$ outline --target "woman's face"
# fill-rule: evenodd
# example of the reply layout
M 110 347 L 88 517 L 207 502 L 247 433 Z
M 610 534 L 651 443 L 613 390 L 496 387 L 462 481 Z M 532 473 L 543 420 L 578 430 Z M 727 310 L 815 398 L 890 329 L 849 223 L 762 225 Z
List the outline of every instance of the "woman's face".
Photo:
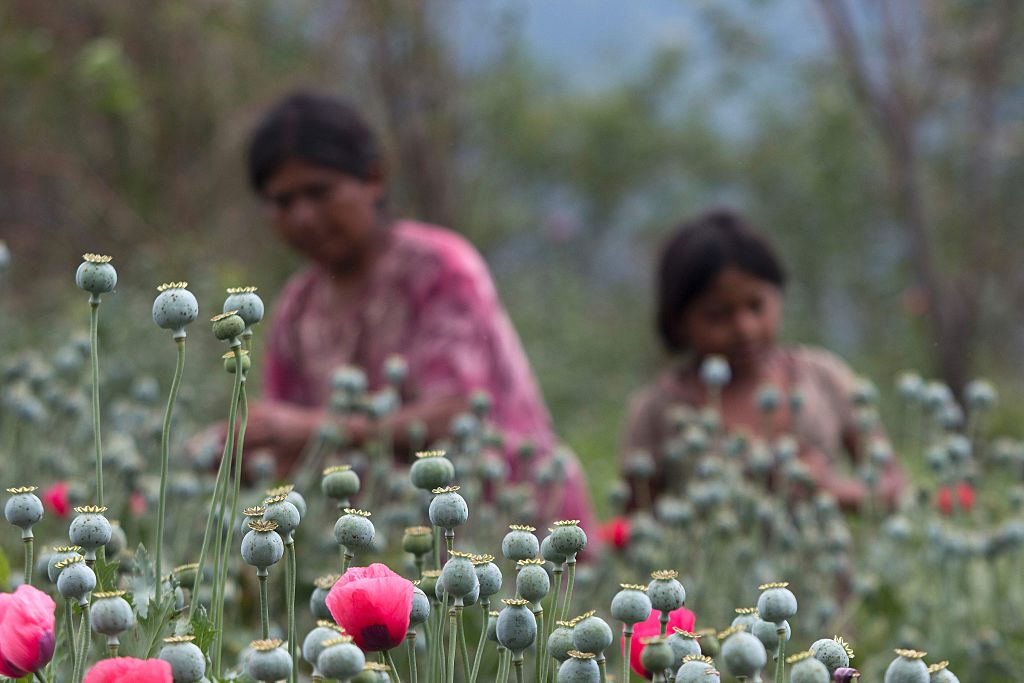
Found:
M 369 254 L 379 227 L 379 204 L 384 195 L 383 182 L 376 180 L 364 181 L 340 171 L 295 160 L 288 160 L 265 183 L 263 194 L 270 206 L 275 230 L 284 241 L 318 263 L 332 271 L 343 272 L 359 269 Z
M 734 371 L 742 374 L 755 370 L 775 344 L 781 316 L 781 292 L 777 286 L 735 267 L 728 267 L 718 274 L 707 289 L 692 301 L 683 314 L 679 331 L 684 341 L 700 358 L 710 354 L 720 354 L 726 357 Z

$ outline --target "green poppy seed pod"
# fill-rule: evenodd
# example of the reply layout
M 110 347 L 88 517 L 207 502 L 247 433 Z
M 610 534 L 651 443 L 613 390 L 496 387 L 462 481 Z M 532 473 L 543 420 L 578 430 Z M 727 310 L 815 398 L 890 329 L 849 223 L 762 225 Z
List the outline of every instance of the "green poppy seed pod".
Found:
M 759 587 L 762 592 L 758 600 L 757 607 L 759 615 L 763 620 L 776 623 L 786 621 L 796 615 L 798 606 L 796 596 L 787 588 L 788 582 L 767 583 Z
M 651 602 L 653 609 L 668 613 L 677 610 L 685 604 L 686 596 L 685 589 L 677 579 L 677 572 L 672 570 L 653 571 L 651 581 L 647 587 L 647 595 Z
M 481 598 L 487 598 L 498 593 L 501 590 L 503 579 L 500 568 L 493 561 L 493 557 L 489 556 L 479 556 L 474 562 L 474 570 L 477 576 L 479 582 Z
M 105 546 L 106 555 L 109 557 L 115 557 L 127 548 L 127 537 L 125 532 L 118 521 L 111 521 L 111 538 Z
M 565 563 L 567 558 L 564 554 L 555 551 L 551 543 L 551 534 L 544 537 L 540 544 L 540 554 L 545 560 L 554 564 L 556 568 L 560 568 Z
M 360 479 L 357 473 L 348 465 L 341 465 L 328 468 L 324 470 L 321 482 L 321 489 L 324 495 L 346 505 L 360 490 Z
M 367 385 L 367 381 L 366 376 L 362 369 L 354 366 L 342 366 L 334 371 L 331 378 L 331 385 L 332 391 L 339 391 L 351 396 L 363 393 L 366 389 Z
M 653 636 L 655 637 L 645 638 L 641 641 L 645 646 L 641 653 L 641 663 L 644 669 L 653 672 L 660 672 L 673 666 L 674 660 L 672 648 L 667 644 L 667 639 L 659 636 Z
M 186 289 L 188 282 L 175 282 L 163 284 L 158 287 L 159 294 L 154 301 L 152 309 L 153 320 L 161 328 L 171 330 L 175 339 L 186 337 L 185 326 L 197 320 L 199 310 L 196 297 Z
M 844 667 L 850 667 L 851 651 L 848 645 L 841 638 L 837 637 L 833 639 L 820 639 L 816 641 L 811 645 L 810 650 L 813 656 L 824 664 L 830 675 L 834 673 L 836 669 Z
M 965 398 L 968 405 L 974 410 L 989 410 L 994 406 L 997 400 L 997 393 L 995 387 L 989 382 L 981 379 L 977 379 L 968 383 L 965 392 Z
M 700 377 L 702 382 L 707 386 L 715 388 L 720 388 L 728 384 L 731 379 L 731 370 L 727 360 L 723 356 L 714 354 L 705 357 L 700 366 Z
M 579 524 L 579 520 L 562 520 L 554 523 L 554 530 L 551 535 L 552 548 L 555 552 L 565 555 L 568 561 L 575 561 L 575 555 L 584 549 L 587 543 L 587 536 Z
M 226 290 L 228 295 L 225 300 L 221 311 L 225 313 L 235 311 L 242 318 L 247 329 L 263 320 L 265 310 L 263 301 L 256 292 L 258 288 L 249 286 L 250 287 L 230 288 Z
M 222 355 L 223 365 L 225 371 L 229 374 L 234 374 L 236 370 L 236 359 L 233 351 L 229 351 Z M 240 352 L 241 364 L 243 373 L 247 373 L 251 368 L 251 359 L 248 351 L 242 349 Z
M 646 593 L 646 587 L 638 585 L 620 584 L 621 590 L 613 597 L 610 608 L 610 612 L 613 618 L 629 626 L 644 621 L 649 617 L 652 610 L 652 604 Z
M 432 551 L 433 547 L 433 530 L 429 527 L 420 526 L 406 528 L 403 535 L 402 544 L 403 550 L 417 557 L 422 557 Z
M 310 611 L 315 619 L 328 621 L 333 623 L 333 618 L 326 604 L 326 599 L 331 589 L 340 577 L 339 575 L 327 575 L 316 578 L 314 582 L 314 589 L 311 594 L 310 601 Z
M 826 666 L 816 658 L 808 651 L 796 654 L 786 659 L 786 663 L 793 665 L 790 669 L 790 683 L 833 683 L 832 678 Z
M 267 576 L 269 567 L 281 560 L 284 554 L 284 542 L 276 531 L 276 523 L 264 520 L 257 520 L 250 523 L 250 531 L 243 537 L 241 545 L 241 554 L 244 561 L 248 564 L 257 568 L 257 576 Z
M 453 463 L 446 457 L 444 451 L 424 451 L 416 454 L 416 458 L 410 469 L 410 479 L 417 488 L 428 491 L 448 486 L 455 477 L 455 469 Z
M 472 555 L 456 551 L 452 551 L 448 560 L 443 566 L 441 571 L 440 582 L 444 590 L 456 599 L 456 604 L 461 604 L 461 600 L 480 585 L 472 561 Z
M 570 652 L 568 658 L 562 662 L 557 671 L 557 683 L 597 683 L 601 680 L 599 666 L 592 653 L 585 653 L 574 650 Z
M 334 534 L 338 543 L 351 551 L 358 549 L 362 550 L 371 547 L 374 539 L 375 531 L 373 523 L 369 520 L 370 512 L 349 508 L 345 508 L 344 515 L 337 520 L 334 529 Z
M 525 600 L 503 599 L 505 606 L 500 612 L 497 621 L 496 630 L 498 642 L 515 654 L 521 653 L 534 642 L 537 632 L 537 623 L 534 615 L 529 608 L 529 602 Z
M 410 629 L 418 624 L 426 622 L 430 614 L 430 601 L 425 593 L 419 586 L 415 586 L 413 594 L 412 606 L 410 614 Z
M 942 661 L 929 667 L 928 669 L 930 676 L 930 683 L 959 683 L 959 678 L 947 668 L 949 663 L 948 661 Z
M 69 538 L 72 544 L 83 547 L 84 558 L 91 561 L 96 559 L 96 550 L 109 542 L 112 535 L 111 525 L 103 514 L 108 508 L 93 506 L 74 507 L 77 516 L 72 520 L 69 530 Z
M 323 621 L 308 633 L 303 641 L 301 651 L 303 659 L 312 666 L 314 667 L 314 673 L 318 673 L 317 664 L 319 656 L 325 648 L 324 643 L 336 638 L 341 634 L 337 627 L 332 627 L 331 622 Z
M 903 400 L 912 401 L 917 401 L 921 396 L 924 386 L 924 379 L 918 374 L 913 372 L 905 371 L 898 376 L 896 384 L 897 391 Z
M 575 648 L 574 637 L 574 629 L 572 622 L 560 621 L 556 621 L 556 627 L 549 636 L 547 642 L 547 649 L 548 655 L 554 658 L 560 663 L 565 662 L 569 657 L 569 652 Z
M 764 646 L 766 650 L 774 652 L 777 649 L 779 641 L 777 629 L 781 627 L 775 623 L 759 619 L 750 630 L 752 634 L 760 640 Z M 791 628 L 788 621 L 783 621 L 781 626 L 784 630 L 784 635 L 785 641 L 789 642 L 791 635 Z
M 211 318 L 212 330 L 216 339 L 223 341 L 236 342 L 238 337 L 245 331 L 245 325 L 244 321 L 237 313 L 232 311 L 219 314 Z
M 246 671 L 253 679 L 270 683 L 290 677 L 292 666 L 292 660 L 287 650 L 281 648 L 281 640 L 266 640 L 264 641 L 254 641 L 250 646 L 253 650 L 246 661 Z
M 420 580 L 420 587 L 428 597 L 437 594 L 437 586 L 440 585 L 440 570 L 426 570 L 422 572 Z
M 28 486 L 26 487 L 8 488 L 7 492 L 13 495 L 5 502 L 4 511 L 5 518 L 8 522 L 22 529 L 22 539 L 33 538 L 31 527 L 42 519 L 44 510 L 41 500 L 33 493 L 38 487 Z
M 767 663 L 767 653 L 761 641 L 751 634 L 743 630 L 739 630 L 730 634 L 725 638 L 721 651 L 721 659 L 728 671 L 735 677 L 743 676 L 749 679 L 760 680 L 760 673 Z
M 510 530 L 502 540 L 502 552 L 505 558 L 514 562 L 535 558 L 540 555 L 540 542 L 534 534 L 536 530 L 534 527 L 525 525 L 510 525 Z
M 81 556 L 82 547 L 76 546 L 61 546 L 54 549 L 47 559 L 46 575 L 51 584 L 56 584 L 61 570 L 56 564 L 68 559 Z
M 60 572 L 57 579 L 57 588 L 63 598 L 77 600 L 84 605 L 87 601 L 87 596 L 96 586 L 96 576 L 92 568 L 85 564 L 82 556 L 76 555 L 57 564 L 57 568 Z
M 772 413 L 779 408 L 781 400 L 779 391 L 774 385 L 763 385 L 758 390 L 756 400 L 759 410 L 763 413 Z
M 124 591 L 93 593 L 89 617 L 92 630 L 108 637 L 108 643 L 116 643 L 118 635 L 132 627 L 135 623 L 134 614 L 130 604 L 123 597 Z
M 698 643 L 699 634 L 694 633 L 673 627 L 674 632 L 668 637 L 667 641 L 673 652 L 675 662 L 681 662 L 684 658 L 692 656 L 700 656 L 702 652 L 699 641 Z
M 480 596 L 479 591 L 479 584 L 475 584 L 472 591 L 468 594 L 462 598 L 462 605 L 468 607 L 477 604 Z
M 714 667 L 712 661 L 708 658 L 698 656 L 685 660 L 676 673 L 675 683 L 720 683 L 720 674 Z
M 656 469 L 655 462 L 649 451 L 641 449 L 637 449 L 630 453 L 626 461 L 624 469 L 627 476 L 633 479 L 647 480 L 654 476 Z
M 529 601 L 535 605 L 545 597 L 550 590 L 550 579 L 547 572 L 542 565 L 543 559 L 522 560 L 517 563 L 518 569 L 516 577 L 516 591 L 518 596 Z
M 394 386 L 400 386 L 405 380 L 408 375 L 408 365 L 405 359 L 400 355 L 391 355 L 385 359 L 384 366 L 384 374 L 388 383 Z
M 467 521 L 469 514 L 468 506 L 465 500 L 458 492 L 460 487 L 455 486 L 440 488 L 436 488 L 431 491 L 436 495 L 430 502 L 428 512 L 432 525 L 448 530 L 453 529 Z
M 171 665 L 173 683 L 196 683 L 202 679 L 206 671 L 206 660 L 204 654 L 194 642 L 192 636 L 171 636 L 163 639 L 164 645 L 157 657 Z
M 111 257 L 91 253 L 83 254 L 83 261 L 77 269 L 75 278 L 76 284 L 79 288 L 91 294 L 90 301 L 100 302 L 99 295 L 113 291 L 117 283 L 117 274 L 115 269 L 111 264 Z
M 293 543 L 293 534 L 302 519 L 297 507 L 289 501 L 286 495 L 279 495 L 264 500 L 265 509 L 263 515 L 263 520 L 276 523 L 276 530 L 286 545 Z
M 573 649 L 580 652 L 600 655 L 611 646 L 613 639 L 613 633 L 608 623 L 591 611 L 586 613 L 576 620 L 572 629 Z
M 483 420 L 490 412 L 492 405 L 492 400 L 490 394 L 484 390 L 475 390 L 470 397 L 470 410 L 476 416 L 478 420 Z
M 316 666 L 319 671 L 326 679 L 333 680 L 346 681 L 355 677 L 361 673 L 366 663 L 364 654 L 352 641 L 351 637 L 345 636 L 340 636 L 326 642 L 323 650 L 318 658 Z
M 748 608 L 736 608 L 735 611 L 737 616 L 731 621 L 730 628 L 740 627 L 741 625 L 746 631 L 751 631 L 754 625 L 760 621 L 760 618 L 756 608 L 752 607 Z
M 884 674 L 883 683 L 930 683 L 930 675 L 923 659 L 926 653 L 913 650 L 895 649 L 897 656 L 889 665 Z
M 359 674 L 353 678 L 351 683 L 392 683 L 389 673 L 390 669 L 387 665 L 380 664 L 373 662 L 367 662 L 364 666 L 364 670 Z

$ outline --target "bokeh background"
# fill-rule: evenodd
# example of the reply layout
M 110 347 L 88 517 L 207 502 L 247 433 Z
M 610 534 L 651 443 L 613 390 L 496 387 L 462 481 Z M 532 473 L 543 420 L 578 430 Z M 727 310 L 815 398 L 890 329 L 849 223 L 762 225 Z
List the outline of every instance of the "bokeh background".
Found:
M 651 285 L 657 245 L 677 222 L 715 204 L 736 207 L 774 237 L 791 271 L 785 338 L 833 348 L 886 390 L 899 370 L 913 368 L 959 388 L 976 375 L 997 377 L 1003 398 L 993 431 L 1020 436 L 1023 352 L 1024 162 L 1024 9 L 1019 2 L 791 0 L 480 0 L 272 1 L 180 0 L 39 2 L 0 0 L 0 235 L 11 251 L 0 296 L 0 339 L 6 348 L 35 347 L 44 353 L 87 324 L 85 298 L 72 284 L 83 251 L 114 254 L 122 284 L 104 307 L 102 342 L 119 360 L 107 365 L 115 380 L 168 375 L 172 356 L 148 316 L 156 284 L 186 278 L 210 315 L 227 286 L 255 283 L 269 302 L 299 262 L 277 247 L 261 205 L 246 188 L 242 153 L 248 130 L 260 112 L 288 90 L 310 88 L 348 96 L 371 117 L 388 146 L 395 213 L 451 226 L 471 239 L 486 257 L 543 388 L 560 434 L 585 460 L 601 508 L 604 483 L 616 468 L 618 434 L 627 397 L 665 362 L 653 334 Z M 227 385 L 207 378 L 209 363 L 194 361 L 186 371 L 186 390 L 194 402 L 223 401 Z M 197 333 L 211 358 L 221 351 Z

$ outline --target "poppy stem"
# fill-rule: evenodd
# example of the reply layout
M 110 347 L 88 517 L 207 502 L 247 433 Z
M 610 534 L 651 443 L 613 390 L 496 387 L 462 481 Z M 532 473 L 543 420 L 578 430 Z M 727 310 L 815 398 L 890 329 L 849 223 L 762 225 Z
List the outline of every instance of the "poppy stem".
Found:
M 482 609 L 482 626 L 472 668 L 469 679 L 469 683 L 475 683 L 478 675 L 484 649 L 486 644 L 489 616 L 490 599 L 486 598 L 482 598 L 480 602 Z
M 784 683 L 785 659 L 785 642 L 786 628 L 777 626 L 776 630 L 778 641 L 776 660 L 776 664 L 775 683 Z
M 348 548 L 343 546 L 344 550 L 342 564 L 341 573 L 343 576 L 346 572 L 351 562 L 354 558 L 354 554 L 349 551 Z
M 454 683 L 455 677 L 455 671 L 456 649 L 458 637 L 457 636 L 457 619 L 455 607 L 452 606 L 449 611 L 449 645 L 447 667 L 447 683 Z
M 567 587 L 561 614 L 561 618 L 563 621 L 568 619 L 568 614 L 572 596 L 574 582 L 576 561 L 575 556 L 568 558 L 566 563 L 568 567 L 567 576 Z
M 77 661 L 77 645 L 74 636 L 73 622 L 72 603 L 71 598 L 65 600 L 65 621 L 67 645 L 71 651 L 71 662 Z
M 433 529 L 433 551 L 434 567 L 437 571 L 441 569 L 440 556 L 440 528 L 435 526 Z
M 508 675 L 509 671 L 508 666 L 507 649 L 499 644 L 497 647 L 498 659 L 498 672 L 497 681 L 500 683 L 507 683 Z
M 389 650 L 383 650 L 382 654 L 389 669 L 389 676 L 392 682 L 393 683 L 401 683 L 398 675 L 398 671 L 391 654 Z M 293 672 L 295 668 L 293 665 Z
M 607 679 L 606 663 L 606 659 L 603 655 L 597 661 L 599 669 L 600 679 L 600 683 L 606 683 Z
M 79 644 L 77 650 L 77 656 L 73 665 L 72 683 L 79 683 L 82 679 L 84 663 L 88 655 L 90 643 L 89 637 L 90 633 L 88 625 L 89 619 L 89 602 L 83 603 L 83 611 L 79 627 Z
M 261 631 L 261 638 L 265 640 L 269 639 L 269 610 L 268 587 L 268 574 L 258 574 L 260 603 Z
M 631 651 L 631 642 L 633 629 L 631 624 L 626 624 L 624 627 L 624 652 L 623 673 L 622 682 L 626 683 L 630 680 L 629 675 Z
M 432 680 L 437 681 L 441 680 L 442 676 L 446 669 L 444 645 L 444 624 L 448 610 L 448 595 L 447 591 L 443 591 L 441 607 L 438 613 L 438 619 L 436 629 L 436 643 L 435 648 L 436 676 L 432 677 Z
M 288 646 L 289 656 L 292 662 L 290 677 L 290 682 L 295 683 L 297 676 L 295 595 L 297 580 L 297 565 L 295 548 L 293 542 L 285 545 L 286 563 L 286 598 L 287 620 Z
M 183 371 L 185 355 L 185 336 L 175 339 L 177 346 L 177 359 L 164 418 L 161 437 L 161 461 L 157 527 L 156 533 L 155 562 L 156 571 L 155 592 L 156 602 L 160 604 L 163 588 L 160 578 L 162 574 L 162 557 L 164 537 L 164 525 L 166 506 L 166 487 L 168 475 L 170 430 L 173 411 Z
M 559 609 L 559 593 L 561 592 L 563 569 L 561 565 L 556 565 L 553 571 L 555 578 L 555 592 L 552 594 L 551 603 L 548 608 L 552 615 L 552 619 L 544 636 L 545 640 L 549 637 L 554 628 L 555 623 L 558 619 Z
M 90 349 L 92 376 L 92 404 L 94 435 L 94 443 L 96 462 L 96 500 L 99 507 L 104 507 L 101 433 L 100 418 L 98 343 L 98 310 L 100 303 L 99 296 L 91 295 L 90 300 L 91 309 L 90 314 Z
M 415 630 L 411 630 L 406 634 L 406 639 L 410 671 L 410 677 L 411 683 L 418 683 L 417 662 L 417 656 L 415 642 L 417 634 Z
M 27 536 L 24 540 L 24 584 L 31 586 L 32 582 L 33 551 L 34 547 L 33 542 L 34 540 L 32 536 Z
M 458 603 L 455 607 L 457 619 L 459 646 L 462 655 L 464 672 L 464 676 L 468 679 L 471 674 L 471 666 L 467 643 L 465 635 L 465 631 L 463 613 L 464 606 Z
M 537 603 L 534 615 L 538 623 L 535 658 L 535 678 L 538 682 L 543 680 L 543 664 L 545 659 L 544 652 L 544 647 L 546 640 L 543 635 L 545 629 L 543 608 Z
M 523 671 L 524 665 L 523 656 L 522 652 L 518 652 L 513 655 L 512 664 L 515 670 L 516 683 L 523 683 L 524 679 L 524 675 Z
M 48 683 L 44 673 L 41 670 L 34 672 L 34 675 L 40 683 Z

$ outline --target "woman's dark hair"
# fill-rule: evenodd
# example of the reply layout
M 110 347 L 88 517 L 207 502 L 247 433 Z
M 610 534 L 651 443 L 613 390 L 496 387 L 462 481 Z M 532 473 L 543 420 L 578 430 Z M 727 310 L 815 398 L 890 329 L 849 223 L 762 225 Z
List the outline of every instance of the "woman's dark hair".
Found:
M 782 289 L 786 281 L 786 273 L 772 246 L 740 214 L 724 209 L 715 209 L 679 226 L 665 245 L 660 257 L 657 286 L 657 329 L 664 345 L 671 352 L 685 351 L 686 345 L 677 333 L 679 320 L 690 303 L 706 289 L 722 271 L 729 267 L 735 267 L 753 276 L 771 283 Z
M 380 176 L 382 162 L 377 138 L 367 123 L 352 106 L 341 100 L 317 94 L 299 92 L 287 96 L 270 110 L 251 133 L 248 149 L 248 170 L 251 187 L 258 193 L 262 192 L 267 181 L 288 160 L 293 159 L 338 170 L 365 181 Z

